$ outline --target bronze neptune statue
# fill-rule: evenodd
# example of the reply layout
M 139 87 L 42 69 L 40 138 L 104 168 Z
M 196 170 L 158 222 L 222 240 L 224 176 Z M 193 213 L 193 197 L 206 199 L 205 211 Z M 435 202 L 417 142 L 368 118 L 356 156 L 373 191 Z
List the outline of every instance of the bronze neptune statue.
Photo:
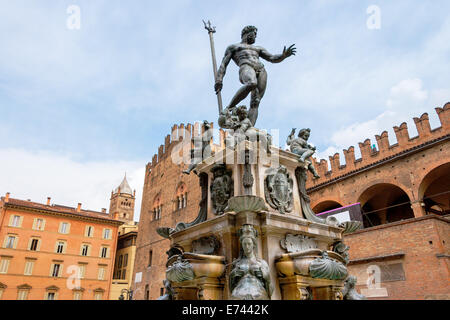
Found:
M 258 116 L 258 109 L 261 98 L 263 97 L 266 89 L 267 79 L 267 74 L 265 70 L 264 65 L 260 62 L 259 57 L 273 63 L 278 63 L 290 56 L 296 54 L 296 49 L 293 44 L 289 48 L 284 47 L 282 54 L 276 55 L 270 54 L 267 50 L 262 47 L 254 45 L 257 33 L 257 28 L 253 26 L 247 26 L 242 30 L 240 43 L 228 46 L 221 64 L 217 72 L 215 87 L 216 95 L 222 90 L 223 83 L 222 83 L 226 70 L 227 66 L 232 59 L 239 68 L 239 77 L 240 81 L 243 85 L 237 92 L 232 99 L 229 105 L 224 111 L 225 113 L 235 108 L 237 104 L 247 97 L 251 92 L 251 100 L 249 114 L 249 118 L 254 126 Z

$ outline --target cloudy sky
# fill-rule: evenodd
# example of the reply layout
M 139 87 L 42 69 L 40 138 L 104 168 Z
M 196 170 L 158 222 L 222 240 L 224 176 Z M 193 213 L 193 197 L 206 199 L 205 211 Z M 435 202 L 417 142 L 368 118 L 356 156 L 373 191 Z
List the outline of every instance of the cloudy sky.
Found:
M 434 110 L 450 100 L 450 1 L 331 1 L 228 1 L 178 0 L 174 1 L 62 0 L 0 0 L 0 195 L 10 192 L 12 197 L 42 202 L 50 195 L 55 203 L 75 206 L 80 201 L 85 208 L 96 210 L 109 206 L 109 194 L 121 181 L 125 172 L 138 196 L 136 218 L 139 214 L 145 166 L 175 123 L 191 123 L 205 119 L 216 122 L 217 116 L 208 36 L 201 19 L 210 19 L 217 28 L 215 36 L 217 57 L 219 63 L 228 44 L 240 41 L 240 30 L 248 24 L 258 26 L 258 43 L 273 53 L 281 53 L 284 45 L 296 44 L 299 53 L 279 64 L 265 63 L 269 76 L 266 94 L 261 103 L 257 127 L 280 130 L 281 146 L 292 128 L 311 127 L 311 140 L 318 148 L 319 157 L 324 158 L 352 145 L 359 156 L 358 142 L 370 138 L 375 143 L 374 135 L 387 129 L 391 144 L 396 142 L 392 127 L 406 120 L 412 137 L 417 133 L 412 118 L 428 111 L 433 129 L 440 124 Z M 237 68 L 231 62 L 224 80 L 223 99 L 227 104 L 239 86 Z M 74 5 L 80 9 L 80 29 L 74 28 L 73 12 L 67 9 Z

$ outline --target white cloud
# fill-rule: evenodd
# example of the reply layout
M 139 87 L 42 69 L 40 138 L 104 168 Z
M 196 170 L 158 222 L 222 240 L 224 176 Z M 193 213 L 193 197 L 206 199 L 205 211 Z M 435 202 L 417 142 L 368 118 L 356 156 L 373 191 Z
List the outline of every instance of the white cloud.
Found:
M 139 218 L 145 172 L 145 163 L 139 161 L 129 162 L 123 161 L 111 162 L 89 162 L 83 163 L 76 161 L 72 155 L 61 155 L 44 151 L 34 152 L 18 149 L 0 149 L 0 164 L 2 168 L 2 179 L 0 179 L 0 190 L 3 196 L 7 191 L 11 193 L 10 197 L 24 200 L 29 199 L 34 202 L 45 203 L 47 197 L 52 197 L 52 203 L 76 207 L 78 202 L 82 203 L 82 208 L 92 210 L 99 211 L 105 207 L 109 212 L 109 202 L 111 191 L 119 185 L 125 172 L 131 188 L 136 190 L 135 221 Z
M 403 122 L 407 122 L 409 135 L 411 138 L 418 134 L 413 118 L 419 117 L 426 112 L 429 116 L 431 127 L 433 128 L 441 126 L 433 107 L 442 107 L 446 101 L 445 99 L 450 99 L 450 89 L 438 89 L 426 90 L 421 79 L 415 78 L 402 80 L 391 88 L 389 97 L 386 102 L 385 110 L 373 119 L 367 121 L 355 122 L 340 129 L 331 134 L 330 140 L 332 144 L 325 151 L 318 153 L 317 158 L 328 160 L 328 156 L 330 156 L 337 152 L 341 154 L 341 164 L 343 164 L 343 155 L 342 150 L 351 146 L 355 146 L 355 154 L 356 158 L 361 156 L 358 143 L 370 138 L 371 144 L 377 146 L 375 136 L 387 130 L 389 137 L 389 141 L 391 145 L 397 142 L 393 127 L 398 126 Z
M 428 92 L 422 88 L 422 81 L 417 78 L 409 79 L 403 80 L 396 85 L 391 88 L 390 98 L 388 99 L 386 104 L 389 108 L 400 107 L 405 107 L 406 103 L 409 109 L 410 107 L 410 103 L 415 104 L 421 105 L 428 97 Z

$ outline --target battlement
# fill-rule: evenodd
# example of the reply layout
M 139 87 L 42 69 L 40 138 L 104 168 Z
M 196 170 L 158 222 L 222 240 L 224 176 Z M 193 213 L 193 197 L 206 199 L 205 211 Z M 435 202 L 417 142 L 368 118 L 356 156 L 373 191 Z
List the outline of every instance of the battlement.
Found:
M 441 126 L 431 130 L 428 113 L 425 113 L 418 117 L 413 118 L 419 136 L 411 138 L 408 129 L 407 123 L 403 122 L 398 126 L 393 127 L 397 139 L 397 143 L 391 145 L 389 141 L 388 132 L 384 131 L 380 134 L 375 136 L 377 147 L 376 149 L 372 148 L 371 140 L 367 139 L 358 143 L 362 158 L 356 159 L 354 145 L 342 151 L 346 160 L 344 165 L 340 165 L 340 153 L 329 156 L 331 170 L 328 170 L 328 162 L 324 159 L 317 160 L 316 158 L 312 158 L 314 165 L 321 178 L 317 179 L 313 179 L 310 172 L 307 184 L 307 188 L 317 187 L 329 181 L 366 167 L 381 161 L 395 156 L 410 149 L 420 146 L 424 144 L 444 137 L 450 135 L 450 101 L 441 108 L 434 108 L 439 118 Z
M 167 158 L 171 156 L 171 152 L 174 146 L 179 143 L 186 140 L 191 142 L 191 147 L 193 147 L 192 139 L 201 139 L 201 135 L 205 132 L 205 126 L 200 122 L 196 122 L 193 124 L 189 123 L 186 125 L 182 123 L 178 125 L 174 124 L 171 129 L 171 133 L 166 136 L 163 144 L 158 147 L 158 152 L 152 157 L 152 161 L 146 165 L 146 169 L 147 173 L 151 171 L 151 169 L 155 167 Z M 223 129 L 219 129 L 219 144 L 215 144 L 211 140 L 211 145 L 213 152 L 218 149 L 225 147 L 225 141 L 226 133 Z M 214 125 L 215 124 L 211 123 L 211 128 L 214 129 Z

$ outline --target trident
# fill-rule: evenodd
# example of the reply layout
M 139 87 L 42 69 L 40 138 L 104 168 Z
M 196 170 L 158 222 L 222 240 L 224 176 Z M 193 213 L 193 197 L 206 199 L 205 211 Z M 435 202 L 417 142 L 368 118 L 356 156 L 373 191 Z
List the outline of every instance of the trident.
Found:
M 203 19 L 204 26 L 205 28 L 208 32 L 210 39 L 211 52 L 213 64 L 214 80 L 215 82 L 217 78 L 217 67 L 216 60 L 214 43 L 213 34 L 214 33 L 216 32 L 215 27 L 211 27 L 211 22 L 208 20 L 207 24 Z M 223 109 L 222 105 L 222 101 L 221 92 L 217 92 L 217 98 L 219 111 L 219 115 L 221 114 Z

